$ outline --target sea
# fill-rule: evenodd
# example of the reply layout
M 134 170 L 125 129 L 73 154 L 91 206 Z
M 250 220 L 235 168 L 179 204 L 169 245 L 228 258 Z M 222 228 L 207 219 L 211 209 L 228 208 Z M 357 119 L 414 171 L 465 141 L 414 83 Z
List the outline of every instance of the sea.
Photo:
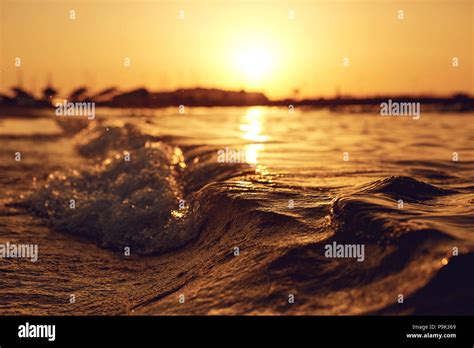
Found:
M 37 260 L 6 254 L 0 260 L 0 315 L 395 315 L 474 314 L 474 113 L 421 112 L 420 117 L 383 116 L 378 112 L 303 108 L 267 107 L 127 109 L 96 108 L 96 118 L 57 116 L 53 110 L 1 111 L 0 122 L 0 245 L 37 245 Z

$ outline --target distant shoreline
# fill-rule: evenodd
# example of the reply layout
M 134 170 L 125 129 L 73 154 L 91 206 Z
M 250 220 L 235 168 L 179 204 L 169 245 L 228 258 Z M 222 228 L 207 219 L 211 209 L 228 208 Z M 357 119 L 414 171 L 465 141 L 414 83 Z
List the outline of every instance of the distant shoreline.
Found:
M 57 93 L 53 88 L 49 87 L 43 91 L 43 98 L 38 98 L 19 88 L 13 88 L 15 95 L 11 97 L 0 94 L 0 109 L 4 110 L 10 108 L 21 108 L 46 109 L 55 107 L 55 103 L 72 102 L 93 103 L 98 107 L 123 108 L 160 108 L 184 106 L 189 107 L 234 107 L 271 106 L 328 108 L 338 110 L 347 110 L 353 112 L 374 110 L 379 108 L 381 104 L 390 100 L 409 103 L 420 103 L 425 111 L 454 112 L 468 112 L 474 110 L 474 97 L 464 93 L 460 93 L 445 97 L 429 96 L 394 95 L 366 97 L 359 97 L 341 96 L 333 98 L 293 99 L 270 100 L 263 93 L 200 88 L 188 89 L 182 89 L 166 92 L 151 92 L 143 88 L 125 92 L 120 92 L 113 88 L 108 89 L 93 95 L 86 95 L 87 89 L 81 88 L 82 93 L 73 93 L 68 97 L 60 98 L 56 97 Z

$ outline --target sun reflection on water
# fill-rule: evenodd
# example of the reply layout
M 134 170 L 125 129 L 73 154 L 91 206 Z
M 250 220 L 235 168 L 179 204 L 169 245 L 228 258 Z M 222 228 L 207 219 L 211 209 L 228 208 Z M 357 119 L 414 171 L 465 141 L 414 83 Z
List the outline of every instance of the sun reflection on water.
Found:
M 241 136 L 243 139 L 254 143 L 246 144 L 244 148 L 246 160 L 247 163 L 260 167 L 258 156 L 264 150 L 265 146 L 263 142 L 267 141 L 269 137 L 262 134 L 263 127 L 263 123 L 264 115 L 261 107 L 253 107 L 248 109 L 246 113 L 243 115 L 239 129 L 243 132 Z
M 242 138 L 253 142 L 264 142 L 268 140 L 268 136 L 260 134 L 262 133 L 263 116 L 262 109 L 258 107 L 251 107 L 246 113 L 243 117 L 240 125 L 240 129 L 243 133 Z
M 260 152 L 264 149 L 264 145 L 262 144 L 249 144 L 244 147 L 246 161 L 248 164 L 257 165 L 258 163 L 258 158 L 259 152 Z

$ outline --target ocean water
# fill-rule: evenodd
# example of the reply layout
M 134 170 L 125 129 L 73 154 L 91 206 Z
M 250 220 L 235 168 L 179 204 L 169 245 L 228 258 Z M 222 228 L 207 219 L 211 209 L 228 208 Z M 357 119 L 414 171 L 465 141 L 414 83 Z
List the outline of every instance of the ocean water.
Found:
M 2 115 L 0 119 L 0 242 L 38 244 L 38 261 L 10 258 L 0 259 L 0 314 L 70 314 L 77 315 L 100 314 L 255 314 L 336 315 L 369 314 L 474 314 L 474 306 L 474 118 L 473 114 L 422 113 L 420 118 L 381 116 L 377 113 L 350 113 L 298 108 L 293 114 L 284 108 L 256 107 L 248 108 L 188 108 L 180 115 L 177 109 L 143 110 L 98 109 L 96 120 L 39 113 L 26 117 Z M 327 245 L 336 244 L 364 246 L 364 259 L 327 257 Z M 21 161 L 15 161 L 16 152 L 21 153 Z

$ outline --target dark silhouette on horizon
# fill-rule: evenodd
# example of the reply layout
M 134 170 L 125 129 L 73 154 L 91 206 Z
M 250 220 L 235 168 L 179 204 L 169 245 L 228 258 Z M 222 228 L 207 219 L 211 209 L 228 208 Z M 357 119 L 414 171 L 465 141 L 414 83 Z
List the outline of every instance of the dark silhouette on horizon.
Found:
M 369 111 L 390 99 L 400 102 L 419 102 L 426 108 L 441 111 L 454 111 L 461 112 L 474 110 L 474 98 L 464 93 L 458 93 L 448 97 L 430 96 L 392 95 L 365 97 L 338 96 L 330 98 L 297 99 L 300 90 L 295 89 L 294 98 L 278 100 L 270 100 L 261 92 L 231 91 L 213 88 L 196 88 L 180 89 L 173 91 L 166 91 L 152 92 L 145 88 L 139 88 L 129 91 L 120 91 L 115 87 L 110 87 L 88 96 L 88 87 L 82 86 L 73 90 L 66 99 L 69 102 L 94 102 L 98 107 L 139 108 L 157 108 L 183 105 L 208 107 L 221 106 L 287 106 L 328 107 L 335 110 L 348 109 L 352 111 Z M 42 98 L 37 98 L 19 86 L 11 88 L 13 96 L 9 96 L 0 94 L 0 108 L 12 107 L 31 108 L 49 108 L 54 107 L 54 100 L 58 95 L 58 91 L 49 85 L 42 90 Z

